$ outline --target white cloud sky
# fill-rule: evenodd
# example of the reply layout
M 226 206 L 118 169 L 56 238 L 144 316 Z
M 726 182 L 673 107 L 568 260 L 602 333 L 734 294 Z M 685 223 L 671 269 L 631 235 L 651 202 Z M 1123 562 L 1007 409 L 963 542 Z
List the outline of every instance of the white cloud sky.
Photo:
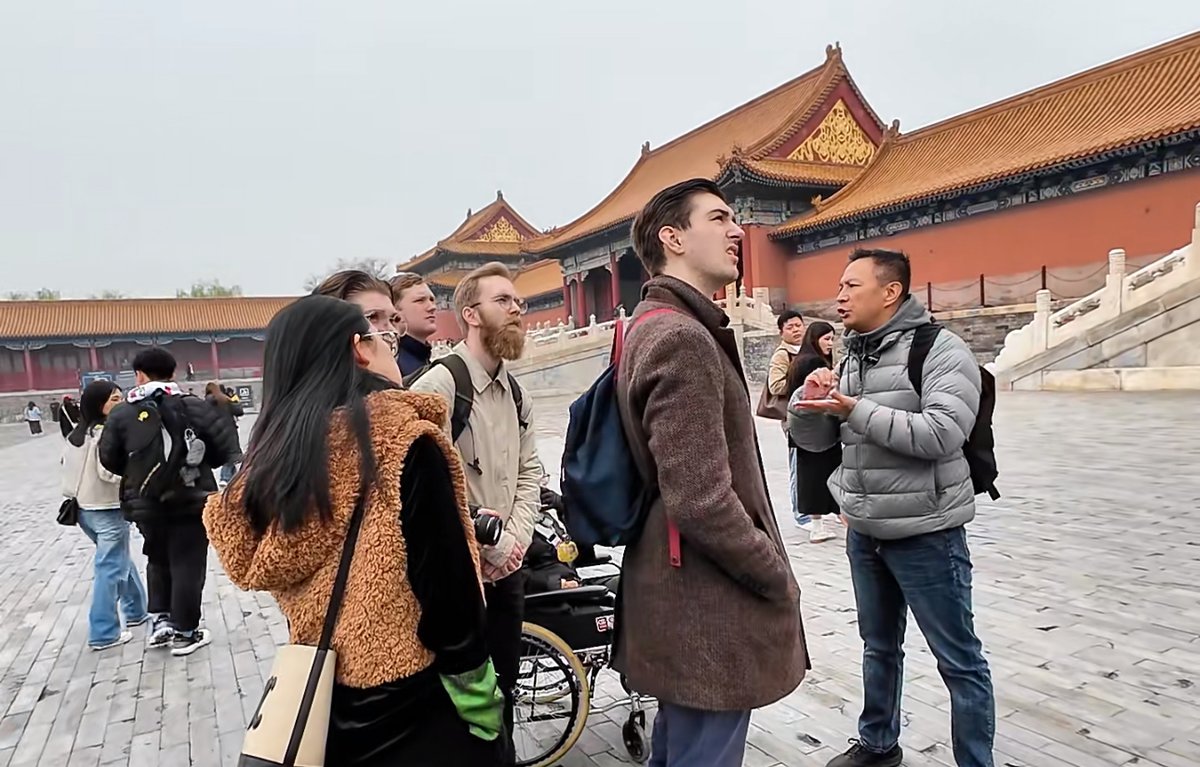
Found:
M 251 294 L 297 294 L 306 276 L 345 258 L 370 257 L 405 260 L 455 228 L 467 210 L 490 203 L 497 189 L 536 227 L 562 225 L 582 214 L 619 183 L 648 139 L 654 147 L 822 62 L 826 44 L 839 40 L 852 75 L 880 116 L 910 130 L 1200 28 L 1200 4 L 1192 0 L 1144 0 L 1140 2 L 848 2 L 815 4 L 764 0 L 720 4 L 706 0 L 504 2 L 171 2 L 156 0 L 4 3 L 0 10 L 0 290 L 6 293 L 50 286 L 76 298 L 114 288 L 131 295 L 166 295 L 197 280 L 218 278 Z

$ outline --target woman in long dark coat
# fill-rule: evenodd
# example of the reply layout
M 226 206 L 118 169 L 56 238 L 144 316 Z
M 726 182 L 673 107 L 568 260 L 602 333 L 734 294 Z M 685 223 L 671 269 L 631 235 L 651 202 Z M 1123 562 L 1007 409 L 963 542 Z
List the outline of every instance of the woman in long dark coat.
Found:
M 814 519 L 810 531 L 810 542 L 819 543 L 836 538 L 830 517 L 840 511 L 827 485 L 828 478 L 841 463 L 842 447 L 838 442 L 830 448 L 817 452 L 809 451 L 798 446 L 797 489 L 800 510 Z M 831 324 L 818 321 L 810 324 L 806 332 L 799 352 L 790 366 L 788 376 L 788 389 L 794 391 L 801 389 L 806 378 L 814 371 L 823 367 L 833 369 L 832 352 L 835 332 Z

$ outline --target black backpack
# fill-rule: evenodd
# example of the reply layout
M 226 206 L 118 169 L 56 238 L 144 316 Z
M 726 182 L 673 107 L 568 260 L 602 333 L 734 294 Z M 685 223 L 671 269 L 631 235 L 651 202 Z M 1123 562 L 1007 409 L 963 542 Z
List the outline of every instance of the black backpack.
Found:
M 978 494 L 986 492 L 992 500 L 1000 499 L 1000 494 L 994 485 L 999 473 L 994 450 L 995 446 L 993 423 L 996 394 L 995 377 L 980 365 L 982 384 L 979 407 L 974 426 L 963 447 L 963 452 L 969 466 L 974 492 Z M 922 394 L 922 381 L 924 364 L 942 327 L 934 322 L 915 329 L 908 361 L 908 374 L 910 382 L 918 395 Z
M 186 409 L 180 396 L 148 397 L 131 405 L 137 412 L 125 435 L 126 463 L 121 487 L 123 507 L 130 513 L 137 514 L 155 511 L 167 504 L 188 499 L 197 493 L 191 487 L 187 486 L 181 473 L 185 465 L 189 442 L 196 439 L 187 419 Z M 166 450 L 167 436 L 171 443 L 170 450 Z
M 403 378 L 403 385 L 407 389 L 427 372 L 439 365 L 446 367 L 451 373 L 454 383 L 455 391 L 454 402 L 451 415 L 451 428 L 452 442 L 456 442 L 467 427 L 474 403 L 474 386 L 465 361 L 457 354 L 451 354 L 433 361 Z M 520 430 L 522 433 L 529 427 L 523 416 L 523 394 L 514 376 L 509 372 L 508 377 L 509 387 L 515 406 Z

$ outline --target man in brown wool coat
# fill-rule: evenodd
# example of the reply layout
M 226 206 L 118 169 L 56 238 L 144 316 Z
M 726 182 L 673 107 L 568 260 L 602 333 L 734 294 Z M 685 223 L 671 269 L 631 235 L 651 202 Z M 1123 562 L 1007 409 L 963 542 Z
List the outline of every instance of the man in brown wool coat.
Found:
M 651 764 L 660 767 L 736 767 L 742 763 L 751 711 L 785 697 L 799 685 L 809 667 L 800 613 L 800 596 L 768 495 L 745 378 L 733 332 L 711 296 L 738 277 L 738 249 L 743 233 L 716 185 L 697 178 L 660 191 L 637 216 L 632 229 L 635 249 L 649 275 L 619 362 L 618 401 L 631 450 L 659 491 L 639 540 L 625 551 L 615 666 L 626 675 L 632 688 L 658 698 L 660 706 L 654 727 Z

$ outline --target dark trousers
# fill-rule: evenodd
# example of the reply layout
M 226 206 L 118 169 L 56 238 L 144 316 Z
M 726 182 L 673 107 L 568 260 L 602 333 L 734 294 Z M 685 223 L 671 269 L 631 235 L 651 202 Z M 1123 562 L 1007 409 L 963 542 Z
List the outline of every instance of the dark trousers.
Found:
M 858 724 L 861 743 L 871 751 L 884 752 L 896 745 L 900 734 L 904 636 L 909 608 L 937 661 L 938 670 L 950 694 L 953 750 L 958 767 L 992 767 L 995 724 L 994 697 L 989 667 L 974 629 L 971 592 L 972 568 L 964 527 L 897 540 L 879 540 L 850 531 L 847 546 L 856 601 L 860 635 L 863 641 L 864 708 Z
M 660 702 L 653 727 L 651 756 L 649 764 L 653 767 L 742 767 L 751 711 L 706 711 Z
M 177 631 L 188 632 L 196 629 L 200 620 L 202 592 L 205 581 L 208 539 L 199 514 L 181 514 L 139 523 L 138 527 L 144 538 L 143 552 L 148 559 L 147 572 L 148 612 L 169 615 L 172 625 Z
M 522 624 L 524 619 L 525 577 L 523 571 L 519 571 L 494 584 L 486 584 L 484 589 L 487 613 L 487 637 L 489 651 L 493 661 L 499 684 L 505 698 L 504 718 L 506 733 L 509 763 L 514 760 L 512 738 L 514 721 L 515 687 L 520 665 Z

